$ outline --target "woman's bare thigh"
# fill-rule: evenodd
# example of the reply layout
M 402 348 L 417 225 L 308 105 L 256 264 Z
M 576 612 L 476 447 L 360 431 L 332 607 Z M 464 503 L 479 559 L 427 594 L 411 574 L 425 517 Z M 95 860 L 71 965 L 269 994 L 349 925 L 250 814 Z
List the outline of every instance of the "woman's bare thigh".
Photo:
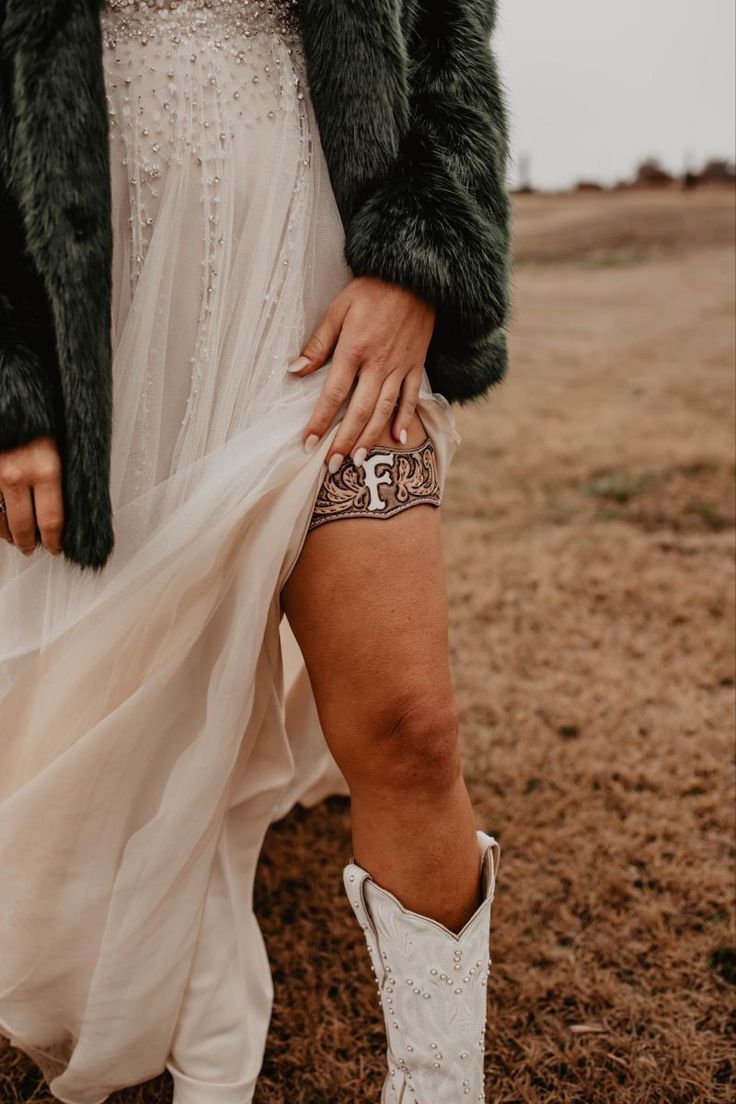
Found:
M 353 740 L 357 748 L 373 729 L 392 728 L 402 711 L 435 702 L 439 710 L 452 698 L 447 647 L 447 610 L 439 508 L 420 504 L 388 518 L 365 518 L 336 520 L 311 530 L 282 594 L 283 607 L 303 653 L 326 734 L 339 761 L 347 749 L 333 743 Z M 406 444 L 413 447 L 425 440 L 425 429 L 417 416 Z M 391 447 L 389 431 L 380 444 Z

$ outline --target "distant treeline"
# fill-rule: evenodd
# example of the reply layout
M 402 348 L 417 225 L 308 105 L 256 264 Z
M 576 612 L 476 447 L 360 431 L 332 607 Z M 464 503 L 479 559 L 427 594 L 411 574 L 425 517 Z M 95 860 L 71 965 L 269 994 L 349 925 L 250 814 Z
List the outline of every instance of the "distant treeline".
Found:
M 669 172 L 656 157 L 647 157 L 639 163 L 632 178 L 619 180 L 612 186 L 588 179 L 581 180 L 574 184 L 572 190 L 579 191 L 605 191 L 638 188 L 669 187 L 678 186 L 685 189 L 693 189 L 702 185 L 736 185 L 736 163 L 722 158 L 712 158 L 706 161 L 700 170 L 689 169 L 678 175 Z M 529 184 L 525 184 L 515 190 L 519 193 L 532 193 L 538 190 Z

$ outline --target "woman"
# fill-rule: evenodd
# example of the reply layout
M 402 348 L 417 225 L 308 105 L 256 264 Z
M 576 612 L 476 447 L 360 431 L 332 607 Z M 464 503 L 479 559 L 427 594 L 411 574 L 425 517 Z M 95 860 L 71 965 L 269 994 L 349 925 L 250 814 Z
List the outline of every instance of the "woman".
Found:
M 490 47 L 494 0 L 33 0 L 2 0 L 2 263 L 0 289 L 0 478 L 2 534 L 0 692 L 0 1029 L 38 1062 L 58 1100 L 88 1104 L 169 1068 L 178 1104 L 250 1102 L 262 1059 L 272 996 L 268 964 L 250 900 L 257 857 L 267 826 L 295 803 L 350 789 L 355 859 L 344 870 L 348 898 L 366 934 L 390 1038 L 383 1102 L 482 1100 L 488 925 L 498 849 L 475 825 L 459 764 L 437 508 L 456 438 L 449 403 L 482 394 L 503 375 L 508 229 L 506 116 Z

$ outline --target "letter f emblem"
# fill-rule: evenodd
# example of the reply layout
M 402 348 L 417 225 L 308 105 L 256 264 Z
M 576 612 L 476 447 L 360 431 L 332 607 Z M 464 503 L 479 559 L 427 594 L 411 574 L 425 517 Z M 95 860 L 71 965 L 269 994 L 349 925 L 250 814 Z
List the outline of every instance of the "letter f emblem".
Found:
M 367 458 L 362 465 L 364 473 L 364 482 L 369 491 L 370 499 L 367 510 L 374 512 L 383 511 L 386 507 L 386 502 L 381 499 L 378 490 L 379 485 L 392 484 L 392 475 L 390 469 L 379 475 L 376 469 L 380 466 L 392 467 L 394 462 L 394 453 L 376 454 Z

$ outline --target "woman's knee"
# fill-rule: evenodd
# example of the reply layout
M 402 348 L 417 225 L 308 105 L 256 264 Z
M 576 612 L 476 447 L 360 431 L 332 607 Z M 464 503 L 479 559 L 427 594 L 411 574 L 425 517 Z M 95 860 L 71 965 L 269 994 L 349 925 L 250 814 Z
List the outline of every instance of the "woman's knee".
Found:
M 456 703 L 451 691 L 439 692 L 435 686 L 428 686 L 408 695 L 389 696 L 372 718 L 364 716 L 359 738 L 353 740 L 341 766 L 351 788 L 387 789 L 406 792 L 408 788 L 416 795 L 432 796 L 445 792 L 455 784 L 461 770 L 458 736 L 458 715 Z

